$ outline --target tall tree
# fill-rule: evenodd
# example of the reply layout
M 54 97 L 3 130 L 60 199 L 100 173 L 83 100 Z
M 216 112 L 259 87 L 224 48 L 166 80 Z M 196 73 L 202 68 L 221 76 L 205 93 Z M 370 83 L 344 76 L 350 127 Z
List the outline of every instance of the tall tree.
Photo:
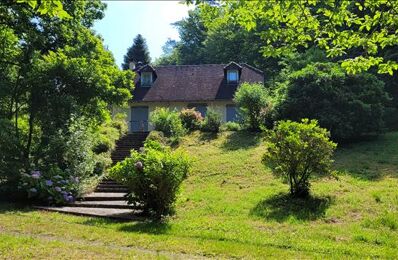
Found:
M 145 38 L 140 34 L 139 34 L 134 38 L 132 46 L 128 48 L 126 55 L 124 57 L 124 61 L 122 65 L 123 70 L 128 70 L 130 62 L 141 62 L 145 64 L 150 64 L 151 60 L 148 48 L 146 42 Z
M 0 118 L 12 123 L 13 128 L 7 127 L 9 136 L 16 139 L 20 148 L 19 161 L 24 162 L 24 170 L 28 170 L 33 161 L 38 161 L 36 156 L 43 144 L 48 141 L 48 137 L 67 127 L 71 118 L 75 116 L 85 116 L 93 119 L 93 124 L 101 123 L 109 114 L 108 107 L 113 104 L 121 104 L 129 99 L 132 85 L 133 73 L 129 71 L 120 71 L 117 67 L 111 53 L 105 49 L 101 40 L 91 29 L 94 21 L 103 17 L 105 6 L 100 0 L 92 1 L 60 1 L 52 0 L 45 3 L 55 3 L 56 9 L 52 4 L 48 7 L 50 11 L 41 8 L 43 1 L 25 1 L 18 3 L 12 0 L 0 2 L 0 75 Z

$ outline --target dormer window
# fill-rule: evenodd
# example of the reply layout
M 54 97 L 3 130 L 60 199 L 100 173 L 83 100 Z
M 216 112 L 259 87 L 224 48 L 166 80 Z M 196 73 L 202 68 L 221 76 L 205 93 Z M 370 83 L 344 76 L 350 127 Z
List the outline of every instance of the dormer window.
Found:
M 228 70 L 227 73 L 227 82 L 230 83 L 237 83 L 239 79 L 238 80 L 239 75 L 238 70 Z
M 151 86 L 153 81 L 152 76 L 153 73 L 151 72 L 142 72 L 141 75 L 141 86 L 147 86 L 145 87 Z
M 240 79 L 242 68 L 238 63 L 234 62 L 231 62 L 224 67 L 224 76 L 226 79 L 227 84 L 231 84 L 234 85 L 238 83 Z

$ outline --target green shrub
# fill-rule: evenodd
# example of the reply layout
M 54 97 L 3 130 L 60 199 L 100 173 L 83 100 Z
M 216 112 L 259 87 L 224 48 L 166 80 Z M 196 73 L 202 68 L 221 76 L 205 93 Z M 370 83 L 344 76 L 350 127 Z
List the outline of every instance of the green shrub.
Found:
M 241 130 L 241 125 L 239 123 L 235 122 L 228 122 L 224 123 L 221 127 L 221 131 L 237 131 Z
M 190 167 L 190 163 L 186 154 L 181 151 L 172 151 L 170 147 L 164 146 L 158 142 L 154 141 L 149 141 L 145 143 L 143 152 L 132 151 L 131 156 L 123 161 L 116 164 L 110 171 L 111 177 L 127 186 L 129 190 L 128 199 L 130 204 L 138 206 L 142 206 L 145 212 L 156 218 L 161 218 L 161 217 L 172 213 L 177 193 L 182 182 L 187 177 Z
M 328 129 L 331 133 L 332 138 L 336 140 L 347 140 L 359 137 L 365 134 L 379 133 L 383 129 L 384 123 L 383 117 L 385 110 L 385 106 L 389 99 L 387 94 L 384 89 L 384 84 L 374 76 L 368 73 L 362 73 L 355 75 L 347 75 L 338 64 L 330 63 L 313 63 L 298 71 L 289 74 L 286 80 L 279 88 L 275 106 L 277 113 L 277 119 L 288 119 L 297 121 L 303 118 L 308 118 L 317 119 L 321 127 Z
M 239 108 L 239 112 L 244 124 L 246 124 L 250 130 L 257 131 L 261 129 L 261 127 L 265 125 L 267 119 L 270 115 L 271 109 L 271 100 L 268 92 L 263 85 L 259 84 L 255 84 L 243 83 L 238 89 L 235 94 L 234 100 Z
M 166 145 L 168 142 L 163 133 L 164 132 L 156 131 L 151 131 L 146 138 L 146 142 L 153 141 L 155 141 L 163 145 Z
M 319 127 L 316 120 L 303 119 L 301 123 L 289 121 L 282 121 L 278 122 L 273 131 L 271 131 L 267 138 L 267 150 L 263 157 L 263 163 L 271 168 L 273 173 L 284 178 L 289 183 L 291 195 L 297 197 L 304 197 L 308 195 L 310 186 L 309 179 L 312 174 L 325 174 L 330 173 L 331 164 L 333 162 L 331 158 L 336 147 L 336 144 L 329 140 L 329 132 L 325 129 Z
M 191 109 L 183 109 L 180 113 L 180 117 L 184 127 L 189 130 L 198 130 L 203 120 L 202 114 L 193 108 Z
M 176 142 L 185 134 L 185 130 L 182 124 L 182 122 L 179 116 L 179 113 L 175 111 L 171 111 L 167 108 L 158 108 L 152 112 L 150 121 L 151 121 L 153 125 L 155 130 L 163 132 L 165 136 L 170 138 L 172 142 Z
M 15 136 L 13 128 L 11 121 L 4 119 L 0 119 L 0 185 L 0 196 L 4 197 L 8 195 L 15 194 L 15 188 L 17 187 L 20 177 L 21 177 L 20 172 L 23 167 L 22 156 L 22 147 Z
M 217 133 L 220 131 L 221 122 L 221 118 L 220 114 L 215 111 L 211 109 L 208 109 L 207 112 L 206 116 L 201 127 L 202 131 L 206 132 L 210 132 Z

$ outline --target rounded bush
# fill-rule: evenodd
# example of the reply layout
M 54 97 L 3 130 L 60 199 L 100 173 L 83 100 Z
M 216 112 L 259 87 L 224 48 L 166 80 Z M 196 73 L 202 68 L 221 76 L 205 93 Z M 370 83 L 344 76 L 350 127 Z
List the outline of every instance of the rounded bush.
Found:
M 217 133 L 220 131 L 221 121 L 221 117 L 218 113 L 211 109 L 208 109 L 206 116 L 201 127 L 202 131 L 206 132 L 210 132 Z
M 123 161 L 116 164 L 110 171 L 111 177 L 127 186 L 129 190 L 128 197 L 129 203 L 143 208 L 145 212 L 156 218 L 160 218 L 173 212 L 173 207 L 177 193 L 182 182 L 186 178 L 190 168 L 190 162 L 186 154 L 179 150 L 173 152 L 170 147 L 165 146 L 155 141 L 147 141 L 142 152 L 132 151 L 131 156 Z
M 283 121 L 278 122 L 273 131 L 270 132 L 267 138 L 267 148 L 266 152 L 263 156 L 263 162 L 266 166 L 270 167 L 273 173 L 280 176 L 288 182 L 290 186 L 290 194 L 296 197 L 304 197 L 309 195 L 310 184 L 309 180 L 312 174 L 325 174 L 330 173 L 331 169 L 333 151 L 334 151 L 337 145 L 329 140 L 329 132 L 325 129 L 319 127 L 316 120 L 303 119 L 301 122 Z
M 167 108 L 158 108 L 152 112 L 151 117 L 151 121 L 153 125 L 155 130 L 163 132 L 166 137 L 170 137 L 173 141 L 177 141 L 185 134 L 185 130 L 182 124 L 182 122 L 178 112 L 174 111 L 171 111 Z
M 186 129 L 191 130 L 198 130 L 200 127 L 201 123 L 203 120 L 202 114 L 193 108 L 191 109 L 183 109 L 180 113 L 180 117 L 183 125 Z

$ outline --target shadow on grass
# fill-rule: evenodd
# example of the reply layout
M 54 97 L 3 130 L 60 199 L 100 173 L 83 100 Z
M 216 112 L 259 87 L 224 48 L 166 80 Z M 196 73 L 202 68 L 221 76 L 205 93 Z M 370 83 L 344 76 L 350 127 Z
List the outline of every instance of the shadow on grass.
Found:
M 217 139 L 218 135 L 217 133 L 209 132 L 200 132 L 199 139 L 202 142 L 209 142 L 213 140 Z
M 141 233 L 152 234 L 164 234 L 170 229 L 170 225 L 166 222 L 150 221 L 146 221 L 142 222 L 139 222 L 126 224 L 119 228 L 120 231 L 129 232 Z
M 335 159 L 334 168 L 342 175 L 349 175 L 355 178 L 372 181 L 377 181 L 386 176 L 397 178 L 398 176 L 398 133 L 393 132 L 380 135 L 377 139 L 369 137 L 367 140 L 362 140 L 354 143 L 346 144 L 340 144 L 335 154 L 334 159 Z
M 248 149 L 259 145 L 263 137 L 261 133 L 255 132 L 239 131 L 231 133 L 228 137 L 227 137 L 225 142 L 221 145 L 221 148 L 225 150 L 229 150 Z
M 259 202 L 250 212 L 250 214 L 256 216 L 268 219 L 269 220 L 275 220 L 279 222 L 283 222 L 289 218 L 293 217 L 299 220 L 303 220 L 307 221 L 311 220 L 315 220 L 323 216 L 324 216 L 326 210 L 334 200 L 330 197 L 315 197 L 311 196 L 307 198 L 294 198 L 289 194 L 281 193 L 272 197 Z

